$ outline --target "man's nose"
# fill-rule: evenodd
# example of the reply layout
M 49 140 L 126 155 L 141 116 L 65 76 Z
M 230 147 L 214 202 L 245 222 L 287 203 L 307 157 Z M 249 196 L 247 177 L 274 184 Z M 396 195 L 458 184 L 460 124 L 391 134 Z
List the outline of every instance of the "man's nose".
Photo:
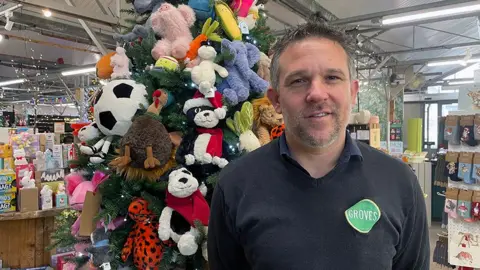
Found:
M 323 80 L 319 78 L 315 78 L 312 82 L 306 98 L 307 102 L 319 102 L 324 101 L 328 99 L 328 88 L 324 81 Z

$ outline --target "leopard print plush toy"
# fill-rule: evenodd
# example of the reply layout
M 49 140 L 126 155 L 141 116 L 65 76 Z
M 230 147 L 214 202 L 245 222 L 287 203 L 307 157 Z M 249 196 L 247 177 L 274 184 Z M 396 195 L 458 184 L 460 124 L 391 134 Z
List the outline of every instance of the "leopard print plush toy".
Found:
M 132 229 L 124 246 L 121 257 L 124 262 L 126 262 L 130 255 L 133 255 L 134 264 L 137 269 L 143 270 L 147 269 L 151 270 L 158 269 L 160 264 L 166 243 L 163 243 L 159 238 L 157 233 L 158 223 L 158 218 L 155 217 L 151 210 L 148 209 L 148 202 L 141 198 L 136 198 L 130 205 L 128 210 L 130 218 L 132 218 L 136 223 Z

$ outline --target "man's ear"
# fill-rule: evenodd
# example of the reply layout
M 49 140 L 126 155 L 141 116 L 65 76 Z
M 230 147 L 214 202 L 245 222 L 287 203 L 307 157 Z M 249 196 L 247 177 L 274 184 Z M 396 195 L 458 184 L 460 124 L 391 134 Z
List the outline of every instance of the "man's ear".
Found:
M 357 103 L 357 97 L 359 90 L 359 81 L 357 80 L 352 80 L 351 83 L 350 91 L 351 99 L 351 103 L 352 105 L 356 105 Z
M 282 112 L 279 100 L 280 96 L 277 90 L 275 90 L 271 88 L 270 87 L 267 91 L 267 96 L 273 106 L 278 114 L 282 114 Z

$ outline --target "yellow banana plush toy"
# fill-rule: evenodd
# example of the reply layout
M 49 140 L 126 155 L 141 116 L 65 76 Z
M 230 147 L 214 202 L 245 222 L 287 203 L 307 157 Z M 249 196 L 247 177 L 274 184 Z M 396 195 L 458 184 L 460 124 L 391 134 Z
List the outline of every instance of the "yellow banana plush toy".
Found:
M 233 40 L 242 40 L 242 34 L 238 25 L 238 23 L 233 12 L 229 6 L 223 1 L 217 0 L 215 3 L 215 11 L 218 18 L 224 31 L 229 38 Z

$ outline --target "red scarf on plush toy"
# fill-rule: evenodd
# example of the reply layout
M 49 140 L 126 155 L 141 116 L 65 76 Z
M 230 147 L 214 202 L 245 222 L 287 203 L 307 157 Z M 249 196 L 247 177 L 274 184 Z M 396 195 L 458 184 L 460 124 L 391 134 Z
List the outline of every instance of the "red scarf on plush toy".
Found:
M 208 226 L 210 211 L 209 206 L 207 202 L 199 190 L 197 189 L 193 194 L 188 197 L 184 198 L 179 198 L 174 196 L 169 192 L 167 190 L 166 198 L 166 202 L 169 207 L 176 211 L 183 216 L 192 227 L 194 227 L 194 221 L 197 220 L 201 222 L 204 226 Z
M 196 129 L 199 134 L 210 134 L 211 136 L 207 146 L 206 153 L 210 154 L 213 157 L 222 157 L 223 149 L 222 151 L 223 143 L 223 132 L 221 128 L 198 128 Z

